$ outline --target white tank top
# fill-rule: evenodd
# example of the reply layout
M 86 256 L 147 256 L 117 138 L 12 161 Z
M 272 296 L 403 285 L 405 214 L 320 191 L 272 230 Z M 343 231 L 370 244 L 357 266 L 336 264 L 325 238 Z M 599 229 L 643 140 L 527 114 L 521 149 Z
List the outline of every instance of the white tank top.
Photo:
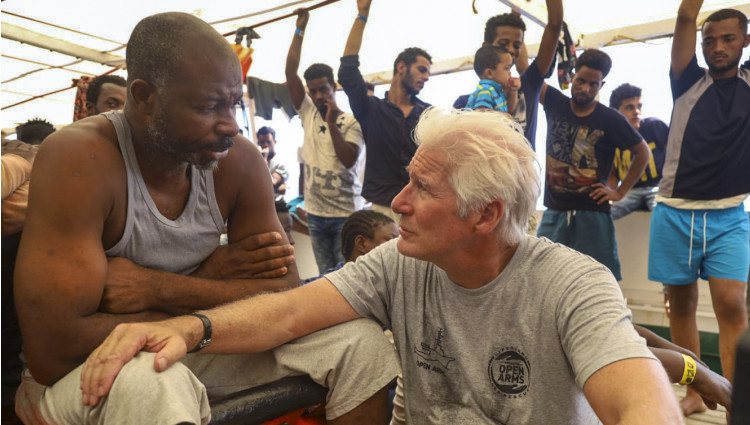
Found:
M 220 237 L 226 227 L 215 198 L 213 178 L 213 171 L 190 166 L 191 187 L 187 203 L 181 215 L 175 220 L 168 219 L 160 213 L 149 193 L 141 173 L 133 148 L 131 131 L 122 111 L 115 111 L 104 114 L 112 123 L 116 131 L 119 145 L 127 171 L 127 190 L 128 196 L 126 225 L 121 239 L 111 248 L 106 251 L 107 257 L 124 257 L 143 267 L 158 270 L 182 274 L 188 274 L 197 268 L 218 246 Z

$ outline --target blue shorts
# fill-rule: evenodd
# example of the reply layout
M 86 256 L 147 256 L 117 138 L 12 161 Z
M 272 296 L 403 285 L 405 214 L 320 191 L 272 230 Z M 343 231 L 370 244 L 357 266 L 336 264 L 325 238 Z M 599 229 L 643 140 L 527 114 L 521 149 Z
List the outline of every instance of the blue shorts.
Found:
M 699 277 L 705 280 L 710 277 L 747 282 L 750 263 L 750 238 L 748 214 L 744 211 L 743 204 L 733 208 L 714 210 L 682 210 L 658 203 L 652 214 L 650 228 L 648 275 L 650 280 L 671 285 L 685 285 L 694 283 Z
M 547 209 L 544 213 L 537 232 L 538 236 L 542 236 L 590 256 L 607 267 L 618 281 L 622 279 L 614 226 L 612 218 L 609 213 L 582 210 L 570 211 L 563 211 Z

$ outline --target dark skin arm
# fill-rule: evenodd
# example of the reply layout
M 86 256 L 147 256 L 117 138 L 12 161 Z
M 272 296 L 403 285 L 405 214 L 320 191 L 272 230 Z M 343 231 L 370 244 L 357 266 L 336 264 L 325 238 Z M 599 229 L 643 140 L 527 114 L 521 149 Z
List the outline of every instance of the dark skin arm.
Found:
M 46 385 L 52 384 L 80 364 L 117 324 L 136 321 L 148 321 L 166 318 L 166 314 L 155 312 L 120 315 L 103 314 L 98 309 L 107 273 L 107 261 L 102 244 L 103 229 L 116 202 L 114 194 L 123 188 L 117 186 L 123 182 L 109 177 L 114 169 L 124 171 L 117 149 L 102 140 L 104 135 L 85 126 L 78 126 L 74 129 L 61 130 L 48 139 L 36 157 L 27 219 L 18 255 L 15 279 L 15 299 L 20 321 L 25 353 L 31 372 L 37 381 Z
M 536 60 L 538 70 L 541 75 L 545 75 L 553 61 L 556 51 L 557 43 L 562 29 L 563 19 L 563 11 L 562 0 L 546 0 L 548 15 L 547 22 L 542 35 Z M 522 52 L 526 50 L 524 45 Z
M 695 52 L 697 19 L 704 0 L 682 0 L 678 9 L 677 16 L 672 44 L 671 57 L 671 71 L 676 78 L 680 77 L 690 62 Z
M 305 89 L 301 80 L 298 75 L 298 70 L 300 61 L 303 38 L 295 34 L 292 39 L 287 56 L 285 70 L 287 85 L 294 106 L 298 111 L 301 107 L 305 96 Z M 304 9 L 299 9 L 295 11 L 298 15 L 296 23 L 296 28 L 304 31 L 306 27 L 309 17 L 309 12 Z
M 684 368 L 684 360 L 681 354 L 687 355 L 696 360 L 698 371 L 691 387 L 699 393 L 708 407 L 715 410 L 718 402 L 729 410 L 731 406 L 731 397 L 732 387 L 727 379 L 715 373 L 692 352 L 663 338 L 646 328 L 633 324 L 634 328 L 646 341 L 648 347 L 662 364 L 671 382 L 677 383 L 681 380 Z
M 366 23 L 359 19 L 355 19 L 346 42 L 345 48 L 342 56 L 357 55 L 361 48 L 363 34 Z M 371 0 L 357 0 L 358 14 L 368 17 L 371 4 Z
M 619 179 L 615 168 L 613 165 L 613 167 L 608 178 L 607 185 L 608 186 L 612 189 L 616 189 L 619 183 Z
M 338 108 L 335 102 L 335 99 L 329 99 L 327 102 L 327 110 L 325 118 L 331 137 L 333 146 L 337 157 L 346 168 L 350 168 L 355 165 L 359 154 L 359 148 L 356 144 L 346 141 L 340 129 L 336 124 L 336 118 L 341 112 Z
M 237 137 L 229 155 L 222 161 L 215 175 L 215 188 L 220 209 L 224 217 L 228 216 L 228 235 L 230 244 L 236 244 L 251 235 L 266 231 L 274 231 L 282 238 L 277 241 L 279 252 L 288 272 L 281 278 L 249 278 L 239 271 L 228 278 L 221 278 L 221 270 L 227 270 L 221 258 L 215 258 L 216 252 L 191 276 L 182 275 L 144 268 L 122 258 L 110 260 L 107 276 L 107 286 L 101 308 L 105 311 L 115 313 L 128 313 L 150 310 L 158 310 L 173 314 L 182 314 L 199 309 L 209 308 L 265 292 L 282 290 L 297 286 L 299 279 L 288 242 L 275 213 L 270 176 L 259 152 L 247 139 Z
M 641 140 L 641 142 L 629 149 L 633 156 L 633 160 L 624 179 L 620 185 L 614 189 L 606 184 L 600 183 L 596 183 L 591 186 L 595 189 L 591 192 L 590 197 L 597 201 L 598 205 L 610 201 L 620 201 L 634 185 L 640 177 L 648 164 L 651 152 L 645 141 Z
M 695 379 L 690 385 L 703 399 L 704 403 L 711 409 L 716 409 L 718 404 L 725 406 L 727 410 L 731 409 L 731 399 L 732 387 L 728 380 L 712 371 L 701 361 L 696 362 L 698 368 Z M 669 378 L 670 382 L 674 383 L 678 383 L 682 378 L 685 363 L 681 353 L 670 349 L 662 348 L 648 347 L 662 364 Z

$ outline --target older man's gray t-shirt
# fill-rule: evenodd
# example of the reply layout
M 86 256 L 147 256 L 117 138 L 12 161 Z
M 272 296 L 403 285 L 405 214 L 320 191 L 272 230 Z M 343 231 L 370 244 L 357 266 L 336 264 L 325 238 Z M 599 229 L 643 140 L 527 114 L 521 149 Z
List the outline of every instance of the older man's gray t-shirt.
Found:
M 619 287 L 609 270 L 589 257 L 546 239 L 527 237 L 522 241 L 512 259 L 500 275 L 482 288 L 470 290 L 453 283 L 443 270 L 430 263 L 399 255 L 396 240 L 385 243 L 367 255 L 326 276 L 361 316 L 374 319 L 393 331 L 404 374 L 407 424 L 471 424 L 488 423 L 513 424 L 599 424 L 582 391 L 584 383 L 598 369 L 621 359 L 652 356 L 634 330 Z

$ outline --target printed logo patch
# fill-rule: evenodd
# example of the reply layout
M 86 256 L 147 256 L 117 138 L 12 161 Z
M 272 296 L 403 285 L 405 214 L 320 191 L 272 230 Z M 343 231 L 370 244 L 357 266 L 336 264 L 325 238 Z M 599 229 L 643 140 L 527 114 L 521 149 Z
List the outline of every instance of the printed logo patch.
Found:
M 515 347 L 506 347 L 496 352 L 491 358 L 488 365 L 488 375 L 495 388 L 509 398 L 516 398 L 523 397 L 527 393 L 530 383 L 530 368 L 529 363 L 524 353 Z

